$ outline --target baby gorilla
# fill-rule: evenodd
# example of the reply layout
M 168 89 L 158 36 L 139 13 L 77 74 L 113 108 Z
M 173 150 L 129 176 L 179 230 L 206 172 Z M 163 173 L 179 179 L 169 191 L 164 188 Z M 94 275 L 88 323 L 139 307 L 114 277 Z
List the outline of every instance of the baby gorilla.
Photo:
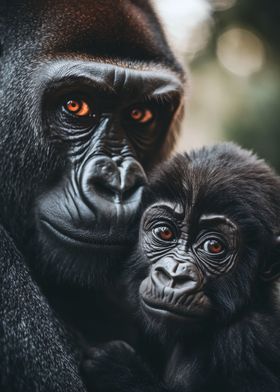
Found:
M 195 151 L 190 154 L 178 155 L 155 171 L 152 181 L 144 200 L 145 210 L 141 222 L 137 249 L 132 256 L 128 276 L 128 296 L 146 333 L 151 341 L 157 339 L 164 355 L 160 354 L 156 358 L 152 345 L 145 349 L 145 361 L 123 342 L 112 342 L 91 350 L 84 367 L 89 389 L 96 391 L 158 392 L 169 391 L 202 392 L 280 392 L 280 320 L 276 292 L 276 279 L 280 271 L 280 180 L 265 163 L 250 153 L 232 144 L 221 144 L 216 146 Z

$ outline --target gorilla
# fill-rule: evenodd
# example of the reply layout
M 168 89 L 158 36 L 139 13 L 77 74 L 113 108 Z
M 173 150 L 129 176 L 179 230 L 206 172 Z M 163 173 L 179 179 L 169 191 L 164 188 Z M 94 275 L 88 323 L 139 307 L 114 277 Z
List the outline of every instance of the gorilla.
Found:
M 10 0 L 1 2 L 0 11 L 1 48 L 0 67 L 0 89 L 1 93 L 0 124 L 0 206 L 1 240 L 0 251 L 0 388 L 4 391 L 85 391 L 78 369 L 80 345 L 127 337 L 129 342 L 135 338 L 135 328 L 127 321 L 126 310 L 119 305 L 123 291 L 121 275 L 126 255 L 137 234 L 134 229 L 146 177 L 156 163 L 167 157 L 174 144 L 182 111 L 185 76 L 167 43 L 159 22 L 148 0 L 56 0 Z
M 132 255 L 127 278 L 129 300 L 136 311 L 136 316 L 146 332 L 158 340 L 165 353 L 154 358 L 144 364 L 142 359 L 124 342 L 113 341 L 88 352 L 83 367 L 90 390 L 107 392 L 142 391 L 166 392 L 171 391 L 210 392 L 275 392 L 280 390 L 280 307 L 274 292 L 276 279 L 280 274 L 280 179 L 266 164 L 251 153 L 232 144 L 222 144 L 194 151 L 189 155 L 179 155 L 156 170 L 145 198 L 144 209 L 140 227 L 138 245 Z

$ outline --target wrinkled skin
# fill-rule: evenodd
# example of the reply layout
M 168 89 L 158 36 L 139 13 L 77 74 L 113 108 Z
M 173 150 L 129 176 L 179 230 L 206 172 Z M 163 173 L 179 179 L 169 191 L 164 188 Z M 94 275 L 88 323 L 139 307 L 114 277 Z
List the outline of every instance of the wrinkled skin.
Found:
M 54 1 L 12 1 L 1 3 L 1 51 L 0 84 L 1 88 L 0 127 L 0 220 L 4 233 L 9 232 L 11 236 L 1 250 L 10 257 L 2 257 L 3 279 L 11 284 L 1 286 L 2 296 L 10 300 L 9 306 L 1 302 L 0 349 L 0 383 L 4 390 L 29 391 L 61 391 L 64 383 L 68 391 L 84 390 L 78 371 L 80 341 L 97 342 L 127 336 L 134 340 L 135 334 L 126 319 L 127 308 L 120 309 L 122 290 L 120 276 L 127 252 L 136 237 L 135 230 L 142 193 L 151 168 L 170 153 L 176 137 L 178 124 L 182 111 L 184 76 L 166 41 L 158 21 L 148 1 L 140 0 L 110 0 Z M 26 314 L 33 320 L 32 327 L 29 323 L 18 333 L 17 325 L 23 326 L 22 309 L 14 293 L 24 301 Z M 16 264 L 18 281 L 11 278 L 10 269 Z M 17 364 L 28 361 L 30 370 L 21 371 Z M 65 338 L 71 330 L 75 338 L 70 342 Z M 42 327 L 45 332 L 45 339 L 40 332 Z M 21 286 L 27 289 L 21 294 Z
M 188 155 L 179 155 L 155 171 L 146 200 L 139 233 L 139 242 L 136 250 L 131 257 L 131 268 L 128 277 L 128 296 L 145 331 L 157 340 L 165 354 L 148 359 L 149 367 L 131 348 L 122 342 L 114 341 L 87 352 L 83 366 L 89 388 L 96 391 L 119 392 L 137 391 L 176 392 L 187 391 L 194 392 L 221 391 L 240 392 L 277 392 L 280 388 L 279 301 L 274 292 L 280 273 L 280 243 L 279 208 L 280 180 L 266 164 L 250 153 L 232 144 L 223 144 L 195 151 Z M 147 358 L 148 353 L 152 354 L 152 345 L 143 355 Z

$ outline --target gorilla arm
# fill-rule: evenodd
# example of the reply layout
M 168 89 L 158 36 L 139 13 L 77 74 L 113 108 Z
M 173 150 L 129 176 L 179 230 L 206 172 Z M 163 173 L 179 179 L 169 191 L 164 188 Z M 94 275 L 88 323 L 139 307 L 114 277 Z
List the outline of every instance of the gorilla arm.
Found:
M 0 376 L 0 389 L 11 392 L 46 391 L 80 391 L 85 391 L 79 376 L 74 359 L 67 351 L 65 334 L 38 288 L 32 279 L 25 263 L 12 241 L 2 227 L 0 227 Z
M 172 392 L 174 389 L 165 387 L 161 380 L 157 378 L 144 362 L 134 351 L 129 345 L 122 341 L 113 341 L 108 343 L 89 349 L 85 355 L 85 359 L 82 363 L 82 373 L 89 391 L 104 392 Z

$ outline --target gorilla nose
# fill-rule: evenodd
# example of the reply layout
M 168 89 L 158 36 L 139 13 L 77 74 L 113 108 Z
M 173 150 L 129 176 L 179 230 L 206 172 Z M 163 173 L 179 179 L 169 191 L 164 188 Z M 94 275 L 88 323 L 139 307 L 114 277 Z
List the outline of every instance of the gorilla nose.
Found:
M 85 186 L 91 189 L 92 192 L 101 196 L 113 202 L 125 203 L 133 200 L 139 188 L 146 184 L 147 181 L 145 173 L 140 164 L 133 158 L 122 159 L 120 156 L 112 159 L 108 157 L 99 157 L 92 160 L 87 165 L 84 175 Z
M 186 292 L 192 291 L 196 291 L 201 285 L 201 281 L 199 272 L 193 264 L 189 262 L 185 262 L 181 263 L 176 261 L 172 259 L 164 259 L 160 264 L 155 266 L 153 274 L 154 280 L 158 285 L 162 285 L 170 287 L 174 289 L 182 289 Z

